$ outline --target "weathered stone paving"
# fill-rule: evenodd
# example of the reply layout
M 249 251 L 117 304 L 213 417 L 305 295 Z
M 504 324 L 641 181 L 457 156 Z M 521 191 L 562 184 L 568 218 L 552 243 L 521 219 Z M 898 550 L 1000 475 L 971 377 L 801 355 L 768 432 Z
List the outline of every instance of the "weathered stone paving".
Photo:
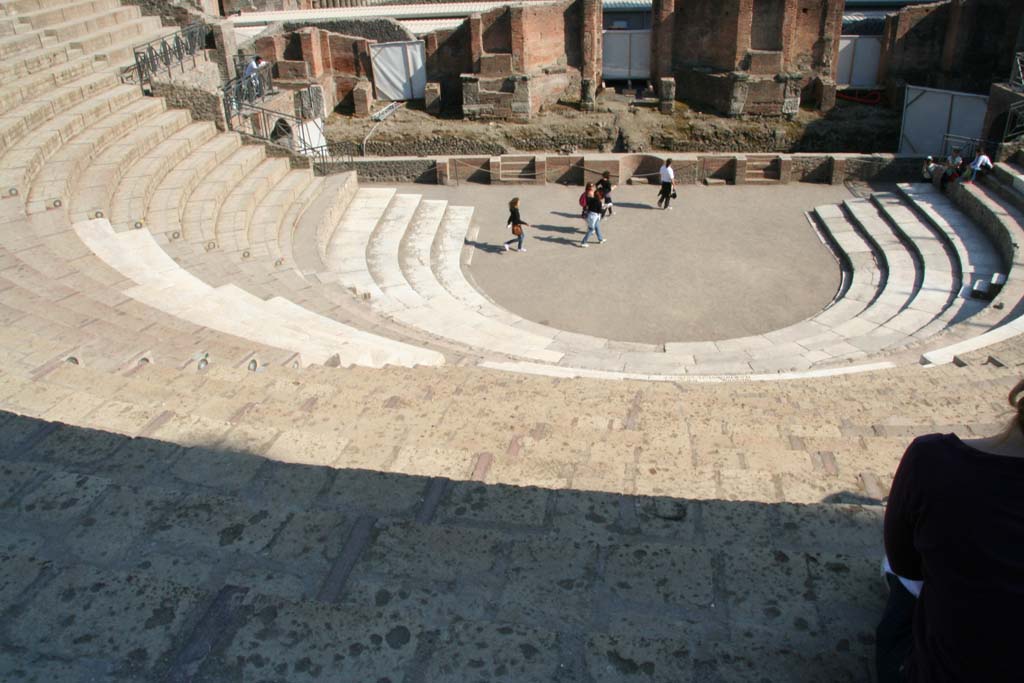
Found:
M 2 402 L 35 415 L 55 414 L 73 393 L 93 394 L 102 404 L 76 419 L 83 425 L 104 418 L 112 401 L 158 401 L 165 411 L 117 434 L 4 412 L 0 505 L 2 680 L 393 681 L 535 680 L 540 681 L 863 681 L 871 679 L 873 628 L 885 599 L 879 571 L 881 499 L 903 447 L 914 433 L 954 429 L 965 435 L 992 429 L 1002 418 L 998 399 L 1016 375 L 993 366 L 948 367 L 770 384 L 664 385 L 501 376 L 475 369 L 218 371 L 179 376 L 174 395 L 159 399 L 157 366 L 99 382 L 85 367 L 64 364 Z M 935 401 L 940 386 L 959 401 Z M 2 374 L 4 388 L 18 385 L 13 375 Z

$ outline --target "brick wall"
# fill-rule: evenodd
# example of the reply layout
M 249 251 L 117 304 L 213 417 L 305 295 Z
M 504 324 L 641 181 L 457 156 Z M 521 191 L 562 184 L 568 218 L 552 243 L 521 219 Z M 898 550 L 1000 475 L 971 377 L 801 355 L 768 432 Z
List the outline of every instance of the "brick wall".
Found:
M 721 0 L 715 1 L 702 0 L 695 2 L 677 2 L 675 14 L 675 35 L 671 45 L 664 46 L 673 48 L 673 62 L 676 67 L 689 66 L 703 66 L 721 70 L 731 70 L 737 67 L 737 44 L 739 25 L 740 0 Z
M 578 46 L 578 36 L 567 35 L 567 27 L 566 15 L 579 14 L 575 3 L 561 3 L 550 5 L 526 5 L 519 8 L 518 17 L 521 21 L 524 49 L 522 65 L 523 70 L 528 72 L 548 66 L 567 64 L 567 45 L 575 42 Z
M 931 81 L 930 72 L 938 67 L 942 53 L 949 10 L 949 2 L 906 8 L 886 18 L 883 36 L 883 44 L 880 69 L 881 80 L 896 79 L 921 84 Z
M 508 7 L 503 7 L 481 14 L 481 21 L 483 51 L 490 53 L 507 53 L 512 51 L 511 26 L 511 13 Z

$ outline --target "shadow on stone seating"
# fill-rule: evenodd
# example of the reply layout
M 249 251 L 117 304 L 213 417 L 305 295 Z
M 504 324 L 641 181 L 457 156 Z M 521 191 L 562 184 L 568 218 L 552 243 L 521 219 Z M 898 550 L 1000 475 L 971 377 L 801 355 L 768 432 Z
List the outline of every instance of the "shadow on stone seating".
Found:
M 873 627 L 885 599 L 878 568 L 880 512 L 869 505 L 771 504 L 516 486 L 345 468 L 346 452 L 305 453 L 338 463 L 336 467 L 284 463 L 210 444 L 188 447 L 0 413 L 0 553 L 6 627 L 0 635 L 4 652 L 17 652 L 18 668 L 42 673 L 110 670 L 140 680 L 246 680 L 276 673 L 318 671 L 334 680 L 476 680 L 482 671 L 506 672 L 510 680 L 565 681 L 621 680 L 630 671 L 663 680 L 709 683 L 755 679 L 777 681 L 871 681 Z M 503 472 L 503 455 L 466 462 L 466 473 Z
M 616 210 L 621 209 L 657 209 L 656 203 L 619 202 L 615 202 L 614 207 Z

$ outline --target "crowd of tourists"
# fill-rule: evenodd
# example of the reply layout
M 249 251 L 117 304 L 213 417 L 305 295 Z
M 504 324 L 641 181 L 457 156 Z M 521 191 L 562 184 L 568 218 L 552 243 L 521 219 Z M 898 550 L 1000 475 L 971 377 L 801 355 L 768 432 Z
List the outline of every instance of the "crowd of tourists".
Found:
M 579 198 L 581 217 L 586 223 L 586 231 L 578 247 L 587 248 L 591 235 L 595 236 L 598 244 L 604 244 L 608 242 L 601 232 L 601 222 L 604 218 L 614 215 L 614 204 L 612 193 L 616 186 L 611 181 L 610 171 L 604 171 L 598 182 L 588 182 Z M 525 228 L 530 227 L 520 214 L 520 198 L 516 197 L 509 202 L 509 215 L 506 227 L 512 232 L 513 237 L 503 243 L 503 249 L 507 252 L 514 243 L 516 251 L 524 252 Z M 660 186 L 657 202 L 659 209 L 671 210 L 671 200 L 677 197 L 675 189 L 675 176 L 671 159 L 666 159 L 658 171 Z

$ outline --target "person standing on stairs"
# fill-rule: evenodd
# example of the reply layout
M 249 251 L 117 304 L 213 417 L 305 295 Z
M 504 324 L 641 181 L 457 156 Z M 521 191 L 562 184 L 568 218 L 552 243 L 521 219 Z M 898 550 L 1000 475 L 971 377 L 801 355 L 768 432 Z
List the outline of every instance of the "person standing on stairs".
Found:
M 671 209 L 670 204 L 671 199 L 674 192 L 675 178 L 674 171 L 672 167 L 672 159 L 667 158 L 659 170 L 661 184 L 658 199 L 658 207 L 664 209 Z
M 510 214 L 508 219 L 507 226 L 515 236 L 503 244 L 504 251 L 508 251 L 511 243 L 517 242 L 516 250 L 520 252 L 525 252 L 524 241 L 524 227 L 530 226 L 521 219 L 519 208 L 520 199 L 516 197 L 509 202 Z
M 1019 381 L 1007 397 L 1016 414 L 1006 429 L 996 436 L 964 441 L 954 434 L 934 434 L 915 438 L 904 454 L 893 481 L 884 517 L 885 575 L 891 594 L 876 633 L 876 665 L 879 683 L 913 683 L 959 681 L 1001 683 L 1021 680 L 1020 653 L 1021 618 L 1024 613 L 1024 381 Z

